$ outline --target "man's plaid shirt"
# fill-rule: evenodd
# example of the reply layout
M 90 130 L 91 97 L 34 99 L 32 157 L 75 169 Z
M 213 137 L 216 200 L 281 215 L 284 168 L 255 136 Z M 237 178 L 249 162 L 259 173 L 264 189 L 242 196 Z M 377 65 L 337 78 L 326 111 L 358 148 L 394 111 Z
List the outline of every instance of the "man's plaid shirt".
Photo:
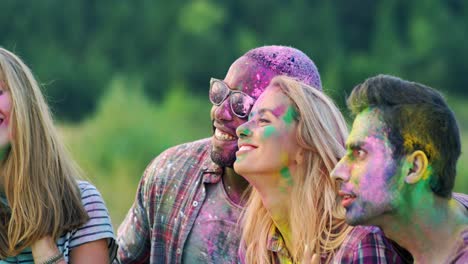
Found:
M 211 149 L 211 140 L 205 139 L 173 147 L 165 151 L 152 161 L 146 169 L 140 182 L 137 192 L 135 201 L 118 231 L 118 239 L 119 247 L 118 256 L 121 263 L 182 263 L 182 250 L 206 196 L 204 183 L 210 183 L 214 184 L 220 182 L 222 174 L 222 168 L 212 162 L 210 155 Z

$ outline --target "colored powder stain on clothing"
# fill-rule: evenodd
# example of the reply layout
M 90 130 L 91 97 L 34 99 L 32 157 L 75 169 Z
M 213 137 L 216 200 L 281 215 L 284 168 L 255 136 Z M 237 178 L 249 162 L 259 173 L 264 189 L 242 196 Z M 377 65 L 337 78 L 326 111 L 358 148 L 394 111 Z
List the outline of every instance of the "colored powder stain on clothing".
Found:
M 206 185 L 206 198 L 205 202 L 201 204 L 201 208 L 196 220 L 194 226 L 189 234 L 183 250 L 183 263 L 233 263 L 236 257 L 240 239 L 240 233 L 238 229 L 237 222 L 242 209 L 230 201 L 225 191 L 222 183 L 210 184 Z
M 289 106 L 287 111 L 283 118 L 286 124 L 292 124 L 295 119 L 296 121 L 296 119 L 298 115 L 294 108 L 291 106 Z

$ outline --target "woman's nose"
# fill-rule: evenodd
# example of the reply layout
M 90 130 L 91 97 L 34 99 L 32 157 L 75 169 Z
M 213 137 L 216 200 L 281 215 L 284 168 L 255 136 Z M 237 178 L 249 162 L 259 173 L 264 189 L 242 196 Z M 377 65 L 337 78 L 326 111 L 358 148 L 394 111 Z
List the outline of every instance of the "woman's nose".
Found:
M 251 136 L 252 132 L 249 128 L 250 121 L 247 122 L 241 125 L 236 129 L 236 133 L 239 139 L 240 138 L 245 138 Z

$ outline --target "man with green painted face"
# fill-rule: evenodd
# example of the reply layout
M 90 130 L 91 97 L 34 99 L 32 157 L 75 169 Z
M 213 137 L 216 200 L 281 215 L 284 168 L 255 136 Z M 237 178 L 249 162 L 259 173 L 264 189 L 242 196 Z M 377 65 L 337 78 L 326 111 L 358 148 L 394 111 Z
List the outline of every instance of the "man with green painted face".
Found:
M 321 90 L 321 82 L 317 68 L 310 58 L 302 52 L 294 48 L 281 46 L 266 46 L 251 50 L 235 61 L 231 66 L 224 80 L 211 78 L 209 95 L 212 105 L 211 116 L 213 127 L 213 137 L 176 146 L 163 152 L 151 162 L 144 173 L 138 188 L 136 198 L 118 232 L 119 249 L 118 256 L 121 263 L 236 263 L 241 232 L 237 228 L 237 222 L 242 209 L 241 197 L 248 184 L 243 178 L 235 173 L 232 167 L 235 160 L 235 153 L 238 149 L 236 131 L 237 127 L 245 122 L 253 104 L 268 85 L 271 79 L 278 75 L 285 75 L 295 78 Z
M 346 221 L 352 225 L 375 225 L 383 229 L 385 235 L 410 251 L 416 263 L 468 263 L 468 195 L 452 193 L 456 174 L 456 166 L 461 150 L 459 130 L 456 120 L 441 94 L 427 86 L 386 75 L 379 75 L 368 79 L 355 87 L 347 101 L 349 109 L 356 115 L 351 132 L 346 143 L 347 152 L 337 165 L 332 173 L 332 177 L 342 183 L 339 194 L 342 198 L 342 204 L 346 210 Z

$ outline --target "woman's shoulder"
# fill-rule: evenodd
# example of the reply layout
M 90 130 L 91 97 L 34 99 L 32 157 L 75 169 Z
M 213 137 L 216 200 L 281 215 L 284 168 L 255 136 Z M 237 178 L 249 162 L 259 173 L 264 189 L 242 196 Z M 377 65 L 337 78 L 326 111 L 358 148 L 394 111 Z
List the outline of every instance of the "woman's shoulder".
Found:
M 79 186 L 80 191 L 82 194 L 83 196 L 83 192 L 99 192 L 95 186 L 89 182 L 84 180 L 77 180 L 78 188 Z
M 82 226 L 70 232 L 69 243 L 70 249 L 86 243 L 102 239 L 107 239 L 110 250 L 115 244 L 114 236 L 115 237 L 109 213 L 102 197 L 97 188 L 92 184 L 86 181 L 78 180 L 78 184 L 81 194 L 82 203 L 89 217 L 88 221 Z
M 107 237 L 108 236 L 113 237 L 113 229 L 109 213 L 106 206 L 105 202 L 97 188 L 89 182 L 80 180 L 78 184 L 81 194 L 82 203 L 87 213 L 89 218 L 87 222 L 82 226 L 75 231 L 77 233 L 81 236 L 89 234 L 95 235 L 99 232 L 101 236 Z

